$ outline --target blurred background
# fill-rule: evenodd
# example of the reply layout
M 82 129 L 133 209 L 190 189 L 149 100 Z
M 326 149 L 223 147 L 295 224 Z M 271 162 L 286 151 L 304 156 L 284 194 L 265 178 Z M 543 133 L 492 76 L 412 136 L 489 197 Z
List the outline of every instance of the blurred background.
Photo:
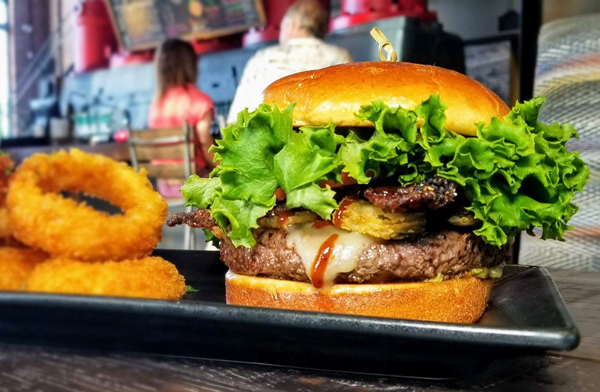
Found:
M 282 17 L 293 0 L 263 0 L 259 2 L 264 12 L 263 21 L 257 16 L 255 1 L 204 1 L 205 9 L 230 10 L 221 27 L 210 30 L 195 32 L 191 14 L 184 9 L 188 1 L 180 0 L 22 0 L 18 1 L 0 1 L 0 51 L 7 54 L 0 62 L 0 132 L 3 139 L 30 137 L 39 143 L 62 138 L 110 138 L 122 125 L 120 115 L 128 114 L 133 128 L 145 128 L 155 87 L 152 61 L 155 48 L 167 37 L 187 37 L 200 55 L 198 84 L 201 90 L 209 94 L 217 106 L 217 114 L 226 113 L 247 60 L 259 49 L 276 43 Z M 600 10 L 600 3 L 593 0 L 565 1 L 473 0 L 321 0 L 331 13 L 330 31 L 325 40 L 347 48 L 356 61 L 377 59 L 376 46 L 366 32 L 375 24 L 393 40 L 402 60 L 442 65 L 463 71 L 488 85 L 510 104 L 520 96 L 518 67 L 531 60 L 522 56 L 535 58 L 537 33 L 540 23 Z M 529 88 L 522 94 L 531 95 L 532 75 L 528 75 Z M 240 10 L 247 18 L 235 14 L 236 6 L 249 8 Z M 520 50 L 520 42 L 531 46 Z
M 153 61 L 157 47 L 167 38 L 182 38 L 191 43 L 199 57 L 197 87 L 212 99 L 216 110 L 211 125 L 213 136 L 217 138 L 226 118 L 247 62 L 259 50 L 277 44 L 283 17 L 292 0 L 0 0 L 0 65 L 0 125 L 1 147 L 18 162 L 35 151 L 71 146 L 98 146 L 93 150 L 121 160 L 130 160 L 124 131 L 148 129 L 149 113 L 157 88 Z M 330 15 L 326 42 L 346 49 L 355 61 L 378 60 L 377 46 L 367 32 L 376 25 L 390 38 L 402 61 L 439 65 L 467 74 L 488 86 L 510 105 L 538 94 L 547 95 L 549 102 L 543 114 L 543 121 L 570 122 L 579 129 L 584 142 L 574 144 L 593 170 L 586 192 L 578 197 L 581 210 L 572 223 L 578 228 L 571 233 L 568 243 L 534 242 L 525 237 L 521 243 L 521 263 L 563 266 L 567 255 L 571 255 L 568 268 L 600 269 L 599 222 L 600 188 L 597 134 L 600 102 L 600 30 L 600 0 L 320 0 Z M 170 229 L 162 246 L 172 248 L 184 247 L 177 229 Z M 184 207 L 174 205 L 172 212 Z

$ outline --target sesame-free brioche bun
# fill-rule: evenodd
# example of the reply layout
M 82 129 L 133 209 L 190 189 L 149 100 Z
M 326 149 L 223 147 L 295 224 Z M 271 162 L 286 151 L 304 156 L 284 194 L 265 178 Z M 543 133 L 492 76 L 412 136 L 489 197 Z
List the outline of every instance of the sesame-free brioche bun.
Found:
M 248 306 L 350 314 L 380 317 L 410 319 L 441 322 L 462 323 L 474 323 L 480 318 L 486 307 L 494 282 L 490 279 L 484 280 L 472 277 L 451 279 L 440 282 L 367 284 L 336 284 L 330 290 L 321 292 L 308 283 L 274 279 L 262 277 L 239 275 L 229 271 L 226 275 L 226 300 L 228 304 Z
M 433 66 L 399 62 L 361 62 L 338 65 L 317 70 L 298 73 L 279 79 L 266 88 L 262 95 L 264 103 L 284 108 L 294 102 L 293 123 L 294 127 L 326 125 L 332 123 L 338 126 L 373 126 L 370 122 L 361 121 L 353 115 L 359 112 L 360 106 L 379 99 L 391 107 L 401 106 L 406 109 L 413 109 L 434 94 L 439 94 L 441 101 L 448 107 L 445 113 L 447 118 L 445 126 L 447 130 L 468 136 L 476 136 L 476 124 L 480 122 L 489 123 L 493 117 L 502 117 L 509 112 L 508 106 L 494 93 L 480 83 L 462 74 L 449 70 Z

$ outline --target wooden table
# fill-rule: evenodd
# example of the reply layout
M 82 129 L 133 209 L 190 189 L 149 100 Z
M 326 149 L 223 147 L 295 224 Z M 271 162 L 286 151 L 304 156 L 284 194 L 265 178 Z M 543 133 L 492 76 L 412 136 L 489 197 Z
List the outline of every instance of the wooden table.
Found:
M 573 352 L 500 360 L 492 363 L 480 374 L 453 380 L 422 380 L 325 372 L 192 359 L 75 351 L 49 348 L 8 346 L 0 346 L 0 391 L 232 391 L 386 391 L 399 390 L 422 391 L 455 390 L 479 391 L 488 390 L 515 391 L 600 391 L 600 273 L 563 270 L 550 270 L 552 275 L 579 326 L 582 337 L 580 346 Z

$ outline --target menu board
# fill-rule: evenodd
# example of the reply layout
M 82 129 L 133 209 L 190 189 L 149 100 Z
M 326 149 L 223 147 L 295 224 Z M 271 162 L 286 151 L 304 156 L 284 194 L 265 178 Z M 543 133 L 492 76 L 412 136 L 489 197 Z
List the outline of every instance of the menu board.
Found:
M 159 45 L 164 39 L 177 37 L 192 39 L 207 39 L 245 31 L 251 27 L 264 24 L 264 11 L 260 0 L 106 0 L 108 4 L 122 46 L 130 50 L 136 50 L 153 48 Z

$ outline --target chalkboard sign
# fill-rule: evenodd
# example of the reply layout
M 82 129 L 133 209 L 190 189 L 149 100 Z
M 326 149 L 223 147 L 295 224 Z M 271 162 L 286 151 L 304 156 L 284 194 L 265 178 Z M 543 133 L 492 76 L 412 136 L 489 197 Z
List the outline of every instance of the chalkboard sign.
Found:
M 245 31 L 251 27 L 264 24 L 264 11 L 260 0 L 106 0 L 110 10 L 122 46 L 129 50 L 137 50 L 153 48 L 159 45 L 164 39 L 178 37 L 190 39 L 207 39 Z

